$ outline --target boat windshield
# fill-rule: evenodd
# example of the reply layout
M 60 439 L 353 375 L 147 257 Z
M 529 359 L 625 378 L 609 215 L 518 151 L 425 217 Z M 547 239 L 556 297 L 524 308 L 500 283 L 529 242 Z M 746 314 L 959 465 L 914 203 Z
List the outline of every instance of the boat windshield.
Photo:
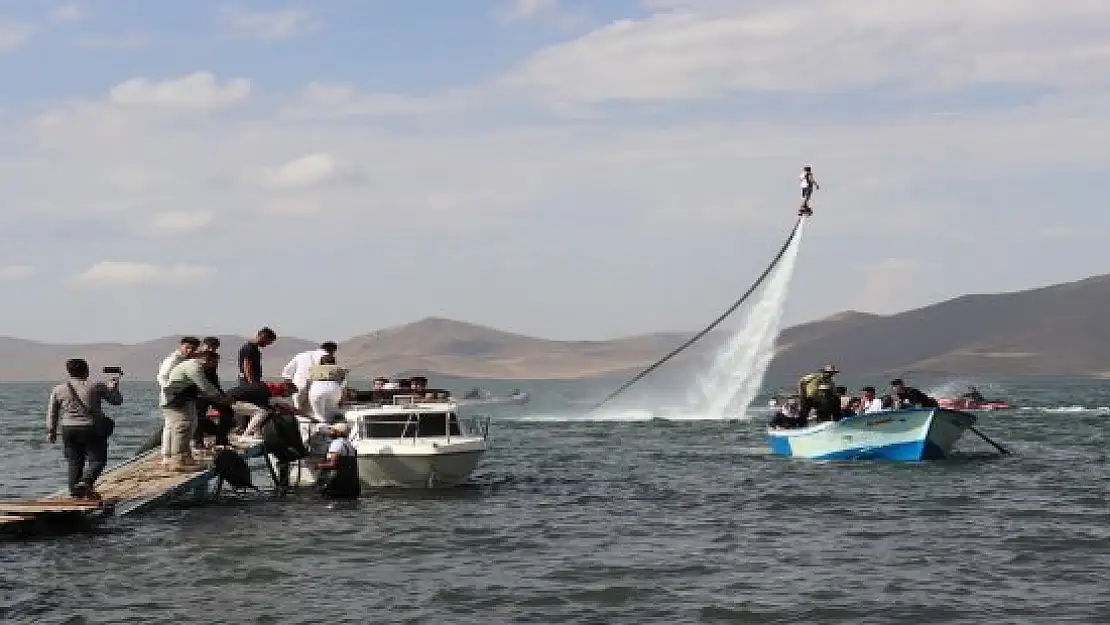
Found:
M 375 439 L 437 437 L 462 434 L 457 414 L 453 412 L 432 412 L 422 413 L 410 412 L 412 413 L 372 414 L 363 416 L 360 425 L 360 437 Z

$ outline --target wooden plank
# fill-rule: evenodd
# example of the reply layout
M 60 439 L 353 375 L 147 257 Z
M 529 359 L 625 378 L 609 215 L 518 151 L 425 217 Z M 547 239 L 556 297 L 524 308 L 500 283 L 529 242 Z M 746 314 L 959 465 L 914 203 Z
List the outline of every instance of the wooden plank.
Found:
M 31 501 L 14 501 L 6 502 L 0 501 L 0 514 L 33 515 L 44 513 L 83 512 L 95 510 L 101 507 L 99 502 L 90 502 L 81 504 L 68 502 L 55 502 Z

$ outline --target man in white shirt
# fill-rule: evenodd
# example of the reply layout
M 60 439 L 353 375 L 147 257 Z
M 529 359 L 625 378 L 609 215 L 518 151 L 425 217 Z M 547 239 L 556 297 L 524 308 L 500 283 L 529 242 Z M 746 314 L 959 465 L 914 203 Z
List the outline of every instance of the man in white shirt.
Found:
M 862 395 L 860 413 L 865 414 L 879 412 L 883 410 L 881 398 L 876 396 L 876 390 L 872 385 L 861 388 Z
M 156 378 L 160 388 L 159 406 L 165 405 L 166 399 L 165 388 L 169 382 L 170 373 L 177 365 L 193 356 L 198 350 L 201 343 L 198 338 L 191 336 L 186 336 L 181 338 L 178 348 L 166 357 L 162 362 L 157 373 Z M 162 436 L 163 461 L 168 461 L 170 457 L 170 449 L 172 444 L 170 432 L 167 428 L 163 427 Z
M 320 362 L 320 358 L 325 355 L 335 355 L 338 347 L 335 342 L 328 341 L 321 344 L 319 348 L 299 353 L 292 358 L 283 369 L 281 374 L 283 379 L 297 388 L 293 399 L 294 406 L 305 411 L 310 410 L 308 399 L 308 380 L 310 368 Z

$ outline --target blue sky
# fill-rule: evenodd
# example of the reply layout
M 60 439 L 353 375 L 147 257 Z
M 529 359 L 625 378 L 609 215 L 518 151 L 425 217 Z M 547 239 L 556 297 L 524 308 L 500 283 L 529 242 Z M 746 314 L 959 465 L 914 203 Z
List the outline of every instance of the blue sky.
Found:
M 861 0 L 647 0 L 597 3 L 562 0 L 252 2 L 101 0 L 42 2 L 0 1 L 0 212 L 1 334 L 51 341 L 138 340 L 187 331 L 247 333 L 263 323 L 310 340 L 345 337 L 435 314 L 550 338 L 596 339 L 656 330 L 695 329 L 707 323 L 756 277 L 793 224 L 799 166 L 812 162 L 820 183 L 787 311 L 791 324 L 854 308 L 888 314 L 962 294 L 1021 289 L 1110 271 L 1106 198 L 1110 132 L 1110 3 L 1080 0 L 1063 5 L 995 0 L 888 5 Z

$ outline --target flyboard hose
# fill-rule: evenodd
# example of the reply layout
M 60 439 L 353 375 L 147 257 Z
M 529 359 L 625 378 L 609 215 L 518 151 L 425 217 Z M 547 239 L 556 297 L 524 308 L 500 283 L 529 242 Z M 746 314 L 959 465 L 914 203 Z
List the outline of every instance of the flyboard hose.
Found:
M 772 261 L 751 287 L 722 314 L 708 326 L 621 386 L 591 408 L 591 412 L 595 411 L 622 393 L 643 378 L 672 358 L 692 345 L 711 331 L 729 316 L 747 300 L 758 288 L 778 264 L 794 239 L 805 216 L 800 216 L 791 231 L 789 236 Z

